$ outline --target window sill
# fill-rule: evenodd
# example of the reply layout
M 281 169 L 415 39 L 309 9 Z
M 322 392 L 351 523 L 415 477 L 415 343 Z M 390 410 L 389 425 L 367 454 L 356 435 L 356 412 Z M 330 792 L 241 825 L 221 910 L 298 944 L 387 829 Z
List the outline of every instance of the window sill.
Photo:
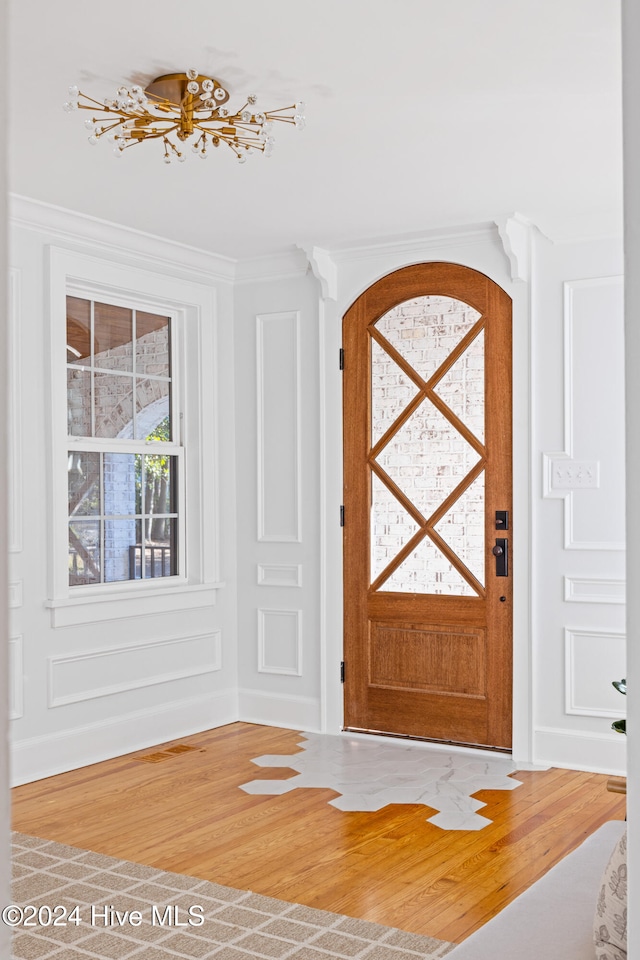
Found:
M 98 592 L 86 592 L 66 598 L 45 601 L 45 606 L 51 611 L 51 626 L 56 628 L 110 620 L 128 619 L 132 617 L 154 615 L 201 607 L 214 606 L 217 599 L 217 591 L 226 585 L 222 582 L 200 584 L 165 584 L 133 590 L 114 590 L 105 589 Z

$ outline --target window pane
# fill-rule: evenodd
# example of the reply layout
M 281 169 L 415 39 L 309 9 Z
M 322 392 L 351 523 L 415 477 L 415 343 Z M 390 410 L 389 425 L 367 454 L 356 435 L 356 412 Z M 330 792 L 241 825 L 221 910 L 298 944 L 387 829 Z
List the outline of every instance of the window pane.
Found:
M 105 520 L 104 551 L 104 582 L 110 582 L 122 581 L 134 578 L 135 560 L 136 528 L 139 521 L 132 519 Z
M 133 415 L 132 400 L 132 385 L 133 381 L 131 377 L 99 373 L 94 373 L 95 410 L 95 437 L 131 437 Z
M 449 560 L 440 551 L 429 538 L 425 537 L 413 552 L 408 556 L 379 589 L 386 591 L 428 594 L 446 594 L 458 596 L 476 596 L 475 592 Z
M 66 300 L 67 312 L 67 362 L 75 364 L 90 364 L 91 342 L 91 303 L 87 300 L 68 296 Z
M 67 408 L 68 436 L 81 436 L 88 437 L 92 435 L 91 428 L 91 372 L 67 367 Z
M 140 512 L 137 491 L 136 454 L 126 454 L 104 453 L 104 476 L 103 480 L 104 490 L 104 516 L 131 516 Z
M 129 579 L 142 579 L 142 558 L 143 554 L 142 543 L 142 520 L 135 520 L 135 532 L 134 545 L 129 550 Z
M 145 578 L 154 578 L 173 575 L 177 574 L 176 525 L 176 520 L 168 518 L 155 518 L 145 520 Z
M 69 559 L 68 564 L 70 585 L 100 583 L 100 520 L 91 521 L 75 521 L 69 524 Z
M 135 439 L 164 440 L 171 440 L 170 421 L 170 385 L 168 381 L 149 379 L 141 379 L 136 381 L 136 426 Z M 163 425 L 161 432 L 157 434 L 157 428 Z
M 169 318 L 138 311 L 136 315 L 136 369 L 138 374 L 148 374 L 156 376 L 170 377 L 170 337 Z
M 478 453 L 429 400 L 424 400 L 376 458 L 379 464 L 427 520 L 480 459 Z
M 70 451 L 68 458 L 68 504 L 70 517 L 96 515 L 100 514 L 100 454 L 81 451 Z
M 94 307 L 94 365 L 99 368 L 132 371 L 133 342 L 133 314 L 132 310 L 116 306 L 95 302 Z
M 145 499 L 144 512 L 152 517 L 159 514 L 166 514 L 175 513 L 175 485 L 172 481 L 173 462 L 177 458 L 160 455 L 145 455 Z
M 429 295 L 405 301 L 389 311 L 376 322 L 376 328 L 423 379 L 428 381 L 455 346 L 472 328 L 481 317 L 480 313 L 466 303 L 449 297 Z

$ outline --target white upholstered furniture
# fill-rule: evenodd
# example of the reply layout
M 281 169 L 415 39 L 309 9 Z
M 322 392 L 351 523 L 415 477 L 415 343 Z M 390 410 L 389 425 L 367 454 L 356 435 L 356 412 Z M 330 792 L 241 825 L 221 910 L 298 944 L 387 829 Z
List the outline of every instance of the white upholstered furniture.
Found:
M 593 921 L 604 870 L 615 846 L 627 825 L 622 821 L 609 821 L 495 917 L 447 955 L 447 960 L 560 960 L 594 960 Z

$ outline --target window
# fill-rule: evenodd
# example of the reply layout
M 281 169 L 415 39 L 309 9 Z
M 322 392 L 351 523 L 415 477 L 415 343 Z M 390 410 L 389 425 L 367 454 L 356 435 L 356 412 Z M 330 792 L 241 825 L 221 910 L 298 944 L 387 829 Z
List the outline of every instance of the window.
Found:
M 81 252 L 53 245 L 48 248 L 49 282 L 49 340 L 45 375 L 50 385 L 48 474 L 46 481 L 48 536 L 47 605 L 54 628 L 213 606 L 219 589 L 219 520 L 218 389 L 230 376 L 217 363 L 218 310 L 231 311 L 229 286 L 219 289 L 209 273 L 167 260 L 95 244 L 89 239 Z M 230 352 L 231 329 L 223 333 Z
M 179 552 L 181 520 L 178 495 L 183 473 L 174 377 L 172 316 L 87 297 L 66 296 L 68 529 L 68 587 L 181 576 Z

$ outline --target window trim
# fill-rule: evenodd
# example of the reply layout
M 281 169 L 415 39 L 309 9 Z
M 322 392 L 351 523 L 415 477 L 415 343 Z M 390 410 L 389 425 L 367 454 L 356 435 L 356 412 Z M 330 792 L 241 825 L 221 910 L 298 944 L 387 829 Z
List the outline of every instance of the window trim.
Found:
M 202 602 L 215 603 L 215 591 L 222 585 L 219 576 L 219 527 L 217 459 L 217 400 L 213 372 L 216 368 L 216 290 L 209 285 L 130 265 L 99 259 L 52 245 L 48 248 L 50 300 L 48 367 L 49 478 L 48 521 L 49 532 L 47 606 L 51 609 L 53 626 L 105 619 L 105 600 L 109 600 L 108 619 L 156 612 L 159 594 L 163 594 L 162 611 L 185 608 L 180 594 L 202 593 Z M 183 482 L 179 484 L 178 510 L 183 519 L 179 542 L 181 573 L 171 577 L 133 581 L 68 586 L 67 450 L 71 448 L 91 449 L 91 438 L 69 437 L 67 431 L 66 295 L 82 296 L 171 316 L 173 351 L 172 404 L 177 413 L 177 446 L 181 446 L 184 463 Z

